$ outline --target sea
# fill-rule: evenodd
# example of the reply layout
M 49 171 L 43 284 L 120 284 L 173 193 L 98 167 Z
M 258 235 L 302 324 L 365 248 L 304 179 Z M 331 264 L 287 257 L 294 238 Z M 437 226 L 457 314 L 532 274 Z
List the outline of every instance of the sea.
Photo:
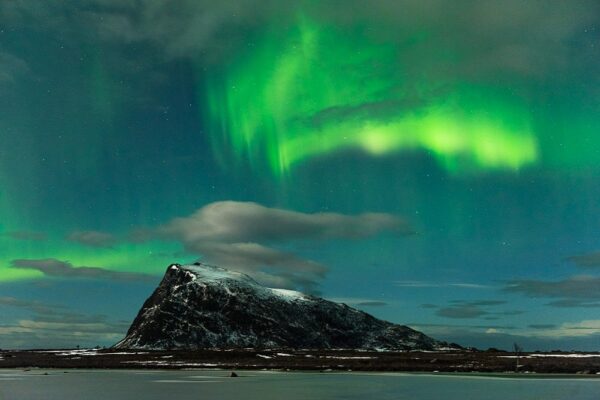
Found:
M 600 400 L 600 376 L 548 375 L 421 374 L 393 373 L 237 371 L 238 377 L 229 377 L 230 371 L 220 370 L 62 370 L 53 369 L 11 370 L 0 370 L 0 400 L 118 400 L 122 399 L 165 400 L 241 400 L 297 400 L 357 399 L 464 400 Z

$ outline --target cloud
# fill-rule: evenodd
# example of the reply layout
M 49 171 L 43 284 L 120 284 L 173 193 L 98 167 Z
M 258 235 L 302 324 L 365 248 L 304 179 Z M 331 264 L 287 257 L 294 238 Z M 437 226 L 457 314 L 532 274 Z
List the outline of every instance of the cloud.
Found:
M 487 314 L 487 312 L 479 307 L 465 304 L 464 305 L 460 305 L 440 308 L 435 314 L 441 317 L 462 319 L 473 318 L 477 318 Z
M 369 300 L 365 301 L 362 301 L 355 304 L 357 306 L 362 307 L 360 306 L 373 307 L 380 307 L 388 305 L 388 303 L 386 302 L 380 301 Z
M 134 281 L 157 282 L 157 277 L 148 274 L 125 272 L 115 271 L 98 267 L 85 267 L 87 266 L 76 267 L 68 262 L 55 259 L 16 259 L 11 261 L 12 268 L 37 270 L 47 276 L 65 278 L 88 279 L 103 279 L 115 281 Z
M 580 267 L 586 267 L 591 268 L 600 267 L 600 252 L 595 252 L 587 254 L 572 256 L 567 258 L 566 260 L 571 262 Z
M 251 202 L 220 201 L 206 205 L 189 216 L 176 218 L 165 224 L 151 229 L 138 230 L 132 234 L 132 240 L 170 240 L 180 242 L 188 252 L 200 255 L 211 263 L 249 273 L 264 284 L 283 286 L 299 286 L 314 293 L 318 280 L 323 278 L 327 270 L 325 266 L 316 262 L 300 258 L 291 252 L 278 249 L 272 246 L 286 246 L 291 242 L 306 241 L 324 241 L 334 239 L 345 239 L 352 240 L 369 237 L 384 232 L 388 232 L 397 235 L 408 235 L 413 231 L 407 222 L 400 218 L 389 214 L 379 213 L 368 213 L 357 215 L 347 215 L 336 213 L 306 213 L 267 207 Z
M 29 67 L 27 63 L 22 59 L 10 53 L 4 52 L 0 49 L 0 85 L 5 84 L 10 84 L 15 82 L 17 78 L 29 72 Z
M 28 328 L 35 331 L 42 330 L 48 330 L 66 332 L 87 332 L 99 334 L 100 333 L 112 333 L 115 331 L 115 327 L 104 322 L 61 322 L 55 321 L 47 322 L 49 321 L 26 320 L 20 320 L 17 326 L 24 328 Z
M 66 239 L 70 241 L 76 242 L 87 246 L 96 247 L 110 247 L 116 244 L 116 238 L 111 234 L 103 232 L 97 231 L 76 231 L 67 235 Z
M 483 300 L 471 301 L 459 300 L 455 300 L 451 303 L 466 304 L 473 306 L 492 306 L 506 304 L 507 302 L 503 300 Z
M 490 310 L 490 307 L 506 304 L 506 301 L 502 300 L 478 300 L 472 301 L 458 300 L 450 301 L 450 305 L 443 307 L 439 307 L 432 304 L 425 304 L 421 306 L 424 308 L 437 309 L 436 315 L 447 318 L 460 319 L 473 319 L 483 317 L 487 320 L 493 320 L 498 319 L 497 316 L 505 316 L 522 314 L 524 311 L 516 310 Z
M 483 324 L 485 325 L 477 324 L 479 325 L 471 324 L 449 324 L 427 323 L 410 323 L 409 326 L 429 327 L 433 327 L 443 329 L 465 328 L 478 329 L 487 329 L 508 330 L 512 330 L 517 329 L 517 327 L 508 325 L 491 325 Z
M 182 0 L 175 6 L 168 0 L 145 0 L 141 6 L 137 5 L 132 9 L 134 15 L 129 19 L 118 24 L 121 29 L 113 30 L 117 35 L 113 37 L 118 40 L 124 33 L 134 40 L 150 41 L 163 50 L 167 57 L 177 57 L 202 54 L 206 57 L 217 57 L 230 52 L 232 48 L 241 43 L 248 31 L 262 26 L 282 8 L 281 3 L 273 0 L 243 0 L 234 2 L 228 1 L 216 3 L 210 0 Z M 101 29 L 107 25 L 102 23 L 97 26 Z
M 191 55 L 219 54 L 232 52 L 232 46 L 241 43 L 248 31 L 262 26 L 280 9 L 287 8 L 284 3 L 273 0 L 247 0 L 215 2 L 211 0 L 180 0 L 175 4 L 168 0 L 140 0 L 136 1 L 106 0 L 67 0 L 53 5 L 42 3 L 37 4 L 19 1 L 0 3 L 0 16 L 4 16 L 4 23 L 9 26 L 27 23 L 35 24 L 74 39 L 77 33 L 83 36 L 80 40 L 97 40 L 113 44 L 150 44 L 165 57 L 171 59 Z
M 364 298 L 342 297 L 344 298 L 328 298 L 328 300 L 333 302 L 346 304 L 355 307 L 381 307 L 389 305 L 389 303 L 384 301 Z
M 334 106 L 322 110 L 310 117 L 309 124 L 318 127 L 333 123 L 342 122 L 350 118 L 359 118 L 363 117 L 370 118 L 385 119 L 396 116 L 398 112 L 406 111 L 407 112 L 415 108 L 423 106 L 428 102 L 424 99 L 415 96 L 404 99 L 390 99 L 382 101 L 363 103 L 357 105 L 339 106 Z
M 568 330 L 572 331 L 573 336 L 585 335 L 600 334 L 600 320 L 584 320 L 577 322 L 566 322 L 561 325 L 562 328 Z
M 465 1 L 458 3 L 441 0 L 409 1 L 396 1 L 391 0 L 365 3 L 358 2 L 353 6 L 338 11 L 338 19 L 345 18 L 349 22 L 358 18 L 377 21 L 386 35 L 408 34 L 421 31 L 428 32 L 428 37 L 407 50 L 406 56 L 415 61 L 415 67 L 432 67 L 424 64 L 431 60 L 425 52 L 432 41 L 453 48 L 461 57 L 454 61 L 441 61 L 448 67 L 453 65 L 456 73 L 475 75 L 503 71 L 529 76 L 534 76 L 562 68 L 573 61 L 569 57 L 570 39 L 579 34 L 581 27 L 597 21 L 597 17 L 589 14 L 590 10 L 598 10 L 598 4 L 591 1 L 575 1 L 568 4 L 537 2 L 523 2 L 518 0 L 496 1 Z M 333 16 L 336 8 L 328 4 Z M 442 70 L 434 70 L 433 73 L 442 74 Z M 422 60 L 417 59 L 418 55 L 422 55 Z
M 35 319 L 22 319 L 12 323 L 0 325 L 0 335 L 2 335 L 2 347 L 14 349 L 24 348 L 28 349 L 35 348 L 73 348 L 77 346 L 90 347 L 98 345 L 111 345 L 123 337 L 128 327 L 119 323 L 113 323 L 105 321 L 95 322 L 46 322 Z
M 600 300 L 600 277 L 585 275 L 581 275 L 571 277 L 567 279 L 556 281 L 530 280 L 515 280 L 511 281 L 505 286 L 503 290 L 509 292 L 521 293 L 529 297 L 555 297 L 573 300 Z
M 69 311 L 67 307 L 61 305 L 42 303 L 44 302 L 36 301 L 24 300 L 8 296 L 2 296 L 0 299 L 0 307 L 13 307 L 25 310 L 35 314 L 35 320 L 45 322 L 78 323 L 94 323 L 105 322 L 107 318 L 105 315 L 86 315 Z
M 30 231 L 9 231 L 2 234 L 4 235 L 17 240 L 34 241 L 42 241 L 47 240 L 47 234 L 42 232 Z
M 318 275 L 324 275 L 326 268 L 322 265 L 312 261 L 300 259 L 292 254 L 279 251 L 254 243 L 234 243 L 230 244 L 222 243 L 212 243 L 202 244 L 197 247 L 197 251 L 202 253 L 206 258 L 220 260 L 222 264 L 231 265 L 237 265 L 252 269 L 257 269 L 263 267 L 273 267 L 286 270 L 291 273 L 295 271 L 303 271 Z
M 493 347 L 511 351 L 515 342 L 528 351 L 546 351 L 558 349 L 574 349 L 582 351 L 596 351 L 599 337 L 597 321 L 579 321 L 556 326 L 543 327 L 547 324 L 533 325 L 526 328 L 512 326 L 492 325 L 452 325 L 442 324 L 412 323 L 408 325 L 440 340 L 458 343 L 464 346 L 471 346 L 482 349 Z
M 552 307 L 567 308 L 576 308 L 580 307 L 585 308 L 593 308 L 600 307 L 600 301 L 590 301 L 574 299 L 563 299 L 559 300 L 556 300 L 545 304 Z
M 501 311 L 493 313 L 493 314 L 497 315 L 508 316 L 520 315 L 524 313 L 524 311 L 520 310 L 504 310 L 506 311 Z
M 552 324 L 531 324 L 527 326 L 533 329 L 552 329 L 556 327 L 556 325 Z
M 28 311 L 40 314 L 54 313 L 57 306 L 51 307 L 41 302 L 37 301 L 23 300 L 8 296 L 0 296 L 0 306 L 16 307 L 18 308 L 25 309 Z
M 71 311 L 67 306 L 43 303 L 38 301 L 25 300 L 3 295 L 0 299 L 0 307 L 13 307 L 28 311 L 34 315 L 22 317 L 15 321 L 0 325 L 0 332 L 3 348 L 71 348 L 77 345 L 94 346 L 99 344 L 108 345 L 113 344 L 123 336 L 129 327 L 129 323 L 122 321 L 110 321 L 106 315 L 88 314 L 83 314 Z
M 459 283 L 438 282 L 416 281 L 408 280 L 403 281 L 395 281 L 393 285 L 398 287 L 419 288 L 434 288 L 451 287 L 471 289 L 488 289 L 492 286 L 487 285 L 471 283 L 457 282 Z
M 569 322 L 565 322 L 558 326 L 538 331 L 537 336 L 554 337 L 582 337 L 596 335 L 600 335 L 600 320 L 581 320 L 583 321 Z
M 600 307 L 600 277 L 588 275 L 578 275 L 561 280 L 556 281 L 536 280 L 518 280 L 510 281 L 503 289 L 504 291 L 520 293 L 526 296 L 534 298 L 557 298 L 545 304 L 548 306 L 560 308 L 595 308 Z
M 367 2 L 356 0 L 345 1 L 343 7 L 336 1 L 320 1 L 283 2 L 274 0 L 246 0 L 217 2 L 210 0 L 180 0 L 176 4 L 168 0 L 117 1 L 113 0 L 67 0 L 52 5 L 41 2 L 5 1 L 0 4 L 0 15 L 4 26 L 39 26 L 55 31 L 72 40 L 97 40 L 113 44 L 147 44 L 166 59 L 195 58 L 205 63 L 222 62 L 229 56 L 248 46 L 249 38 L 259 30 L 276 23 L 285 26 L 285 21 L 293 21 L 299 11 L 323 22 L 339 26 L 368 23 L 372 28 L 368 34 L 378 39 L 403 45 L 403 57 L 412 68 L 407 73 L 425 71 L 437 78 L 450 73 L 472 75 L 505 71 L 528 76 L 543 74 L 578 62 L 586 53 L 572 51 L 583 28 L 597 23 L 600 12 L 598 2 L 591 0 L 575 0 L 568 3 L 514 0 L 449 2 L 444 0 L 382 0 Z M 431 66 L 432 55 L 427 52 L 433 41 L 442 48 L 452 49 L 454 57 L 440 57 L 438 68 Z
M 312 293 L 317 293 L 317 284 L 316 280 L 324 277 L 327 269 L 324 265 L 310 260 L 304 260 L 290 253 L 280 251 L 254 243 L 203 243 L 196 245 L 194 250 L 188 249 L 201 255 L 205 258 L 221 266 L 243 271 L 249 272 L 264 285 L 276 287 L 299 286 Z
M 352 216 L 335 213 L 304 213 L 274 208 L 268 208 L 253 202 L 220 201 L 204 206 L 188 217 L 176 218 L 169 223 L 156 229 L 154 233 L 159 236 L 179 239 L 193 249 L 196 243 L 213 242 L 234 242 L 257 241 L 281 242 L 298 239 L 332 239 L 336 238 L 355 239 L 371 236 L 384 231 L 389 231 L 403 235 L 414 233 L 407 222 L 393 215 L 381 213 L 368 213 Z

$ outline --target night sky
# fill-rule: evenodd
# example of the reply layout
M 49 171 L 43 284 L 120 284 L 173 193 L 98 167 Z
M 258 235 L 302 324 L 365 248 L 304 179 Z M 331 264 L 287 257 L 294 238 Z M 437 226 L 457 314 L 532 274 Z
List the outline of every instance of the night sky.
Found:
M 108 346 L 122 338 L 135 314 L 170 264 L 200 261 L 246 272 L 265 285 L 308 291 L 465 346 L 510 348 L 515 341 L 526 349 L 600 349 L 600 4 L 596 1 L 470 1 L 414 0 L 342 1 L 66 0 L 58 2 L 17 0 L 0 2 L 0 348 Z

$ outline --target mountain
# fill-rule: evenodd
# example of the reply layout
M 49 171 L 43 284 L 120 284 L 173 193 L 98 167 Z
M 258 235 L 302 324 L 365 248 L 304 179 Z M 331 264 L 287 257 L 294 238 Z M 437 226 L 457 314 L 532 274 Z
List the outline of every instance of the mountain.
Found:
M 264 287 L 245 274 L 199 263 L 191 265 L 174 264 L 169 266 L 162 281 L 152 295 L 146 300 L 123 340 L 116 344 L 114 348 L 173 349 L 239 348 L 343 349 L 420 350 L 433 350 L 447 348 L 447 344 L 433 339 L 408 327 L 381 320 L 351 307 L 294 291 Z

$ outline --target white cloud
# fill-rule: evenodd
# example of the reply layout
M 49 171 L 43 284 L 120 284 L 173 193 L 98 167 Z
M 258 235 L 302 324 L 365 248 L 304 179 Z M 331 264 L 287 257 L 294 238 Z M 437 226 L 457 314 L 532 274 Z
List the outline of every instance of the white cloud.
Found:
M 206 205 L 187 217 L 177 218 L 155 230 L 158 235 L 177 238 L 193 248 L 194 244 L 208 242 L 233 242 L 260 241 L 283 242 L 296 239 L 322 239 L 345 238 L 353 239 L 371 236 L 383 231 L 390 231 L 402 234 L 410 234 L 412 230 L 406 221 L 393 215 L 381 213 L 366 213 L 358 215 L 347 215 L 336 213 L 304 213 L 274 208 L 270 208 L 251 202 L 222 201 Z
M 134 239 L 144 240 L 157 239 L 179 241 L 187 251 L 200 255 L 210 262 L 225 267 L 249 273 L 256 279 L 265 284 L 287 287 L 301 287 L 309 291 L 314 291 L 317 281 L 325 275 L 327 268 L 318 262 L 303 259 L 292 253 L 275 247 L 298 241 L 324 241 L 334 239 L 346 239 L 351 240 L 363 238 L 386 232 L 398 235 L 406 235 L 413 232 L 406 221 L 394 215 L 382 213 L 366 213 L 358 215 L 347 215 L 336 213 L 305 213 L 275 208 L 269 208 L 253 202 L 220 201 L 206 205 L 189 216 L 176 218 L 165 224 L 152 229 L 141 230 L 133 234 Z
M 554 337 L 558 338 L 563 337 L 582 337 L 600 334 L 600 320 L 583 320 L 576 322 L 563 322 L 560 326 L 553 328 L 537 330 L 531 334 L 543 337 Z

